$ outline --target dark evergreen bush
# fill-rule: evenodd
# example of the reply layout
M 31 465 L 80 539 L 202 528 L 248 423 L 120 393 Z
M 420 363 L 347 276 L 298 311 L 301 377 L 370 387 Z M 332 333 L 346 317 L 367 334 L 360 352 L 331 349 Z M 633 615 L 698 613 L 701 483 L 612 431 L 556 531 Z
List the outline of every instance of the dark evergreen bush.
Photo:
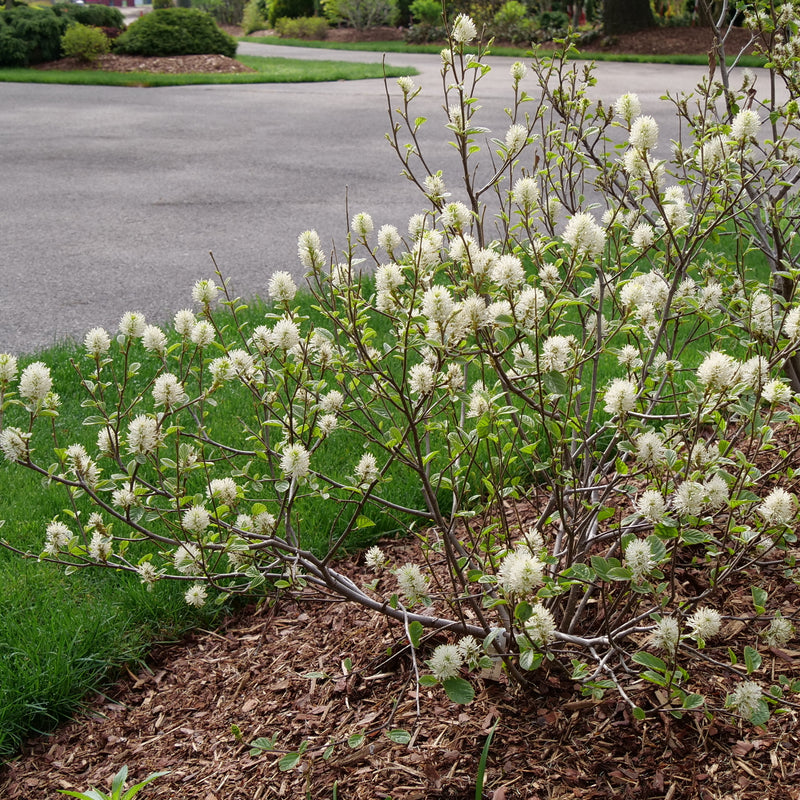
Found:
M 0 12 L 0 66 L 20 66 L 56 60 L 61 57 L 61 37 L 66 28 L 67 20 L 59 17 L 51 9 L 41 9 L 18 6 Z
M 293 18 L 314 16 L 315 10 L 315 5 L 314 0 L 273 0 L 268 5 L 268 19 L 270 27 L 274 27 L 277 20 L 282 17 Z
M 58 14 L 65 15 L 72 21 L 88 26 L 103 28 L 123 29 L 125 26 L 124 17 L 119 8 L 97 4 L 90 4 L 60 3 L 53 6 L 53 10 Z
M 115 42 L 114 47 L 115 52 L 134 55 L 162 56 L 198 54 L 221 54 L 231 57 L 235 55 L 237 44 L 234 38 L 219 29 L 210 15 L 197 9 L 174 8 L 166 8 L 152 11 L 134 22 Z

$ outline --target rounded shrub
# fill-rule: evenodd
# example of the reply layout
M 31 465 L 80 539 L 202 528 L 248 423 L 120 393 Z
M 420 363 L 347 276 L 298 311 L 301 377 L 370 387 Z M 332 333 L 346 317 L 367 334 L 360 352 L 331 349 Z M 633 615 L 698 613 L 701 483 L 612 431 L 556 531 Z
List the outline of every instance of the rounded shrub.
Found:
M 277 19 L 284 17 L 289 18 L 293 18 L 313 16 L 315 11 L 314 5 L 314 0 L 272 0 L 269 4 L 267 17 L 270 27 L 274 27 Z
M 105 28 L 124 29 L 125 25 L 124 17 L 119 8 L 97 4 L 89 4 L 61 3 L 53 6 L 54 12 L 68 17 L 68 19 L 86 26 L 91 26 L 99 28 Z
M 159 56 L 202 54 L 220 54 L 230 57 L 235 55 L 237 44 L 234 38 L 219 29 L 211 17 L 206 13 L 195 9 L 175 8 L 167 8 L 154 11 L 135 21 L 115 42 L 114 49 L 117 53 L 134 55 Z
M 0 66 L 22 66 L 56 60 L 61 56 L 61 38 L 66 26 L 66 21 L 49 9 L 41 9 L 20 6 L 0 11 Z
M 94 63 L 100 56 L 110 52 L 110 41 L 103 31 L 98 27 L 89 26 L 80 23 L 76 23 L 68 27 L 62 38 L 62 47 L 64 55 L 68 57 L 75 57 L 86 63 Z

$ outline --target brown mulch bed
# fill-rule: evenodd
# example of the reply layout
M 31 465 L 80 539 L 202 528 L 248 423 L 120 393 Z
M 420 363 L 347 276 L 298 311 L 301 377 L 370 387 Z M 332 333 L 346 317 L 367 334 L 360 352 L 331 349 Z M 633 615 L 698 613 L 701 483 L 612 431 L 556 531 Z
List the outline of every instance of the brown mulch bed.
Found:
M 137 781 L 154 771 L 171 771 L 146 788 L 146 798 L 193 800 L 267 800 L 271 798 L 331 798 L 336 785 L 339 797 L 357 800 L 465 800 L 473 797 L 480 754 L 489 731 L 498 723 L 488 760 L 486 796 L 499 800 L 543 800 L 547 798 L 653 798 L 717 800 L 800 800 L 800 739 L 795 712 L 772 718 L 765 731 L 739 725 L 721 713 L 712 725 L 699 713 L 677 720 L 664 713 L 640 723 L 632 719 L 628 706 L 611 692 L 602 702 L 583 697 L 564 675 L 542 671 L 526 694 L 489 679 L 476 681 L 476 700 L 469 706 L 453 705 L 441 689 L 419 689 L 421 713 L 416 715 L 417 687 L 401 628 L 370 612 L 317 598 L 299 602 L 288 597 L 273 606 L 244 609 L 216 631 L 196 631 L 180 644 L 158 647 L 147 667 L 90 701 L 85 715 L 26 745 L 21 756 L 0 768 L 0 796 L 6 800 L 51 800 L 59 789 L 108 788 L 112 774 L 126 763 Z M 758 675 L 776 681 L 779 674 L 798 676 L 800 652 L 763 650 L 764 662 Z M 732 680 L 726 670 L 702 666 L 702 691 L 721 707 Z M 789 616 L 800 607 L 800 589 L 775 586 L 776 576 L 760 575 L 760 584 L 774 594 L 785 590 L 782 611 Z M 725 614 L 746 616 L 753 611 L 747 583 L 724 598 Z M 392 542 L 391 551 L 397 563 L 421 558 L 414 543 Z M 282 754 L 297 750 L 307 740 L 309 748 L 297 767 L 281 772 L 278 762 Z M 259 737 L 276 737 L 275 751 L 251 755 L 249 744 Z M 372 578 L 352 559 L 344 568 L 358 582 Z M 412 736 L 408 744 L 394 743 L 385 733 L 400 728 Z M 346 740 L 363 733 L 364 744 L 353 750 Z M 725 662 L 725 645 L 707 651 Z M 647 708 L 652 691 L 637 698 Z M 331 742 L 336 746 L 327 759 L 324 752 Z
M 107 54 L 99 57 L 95 63 L 89 64 L 76 58 L 66 58 L 55 61 L 37 65 L 36 69 L 49 70 L 74 70 L 89 69 L 127 73 L 138 72 L 177 74 L 188 73 L 248 73 L 256 71 L 236 60 L 219 54 L 174 56 L 164 57 Z

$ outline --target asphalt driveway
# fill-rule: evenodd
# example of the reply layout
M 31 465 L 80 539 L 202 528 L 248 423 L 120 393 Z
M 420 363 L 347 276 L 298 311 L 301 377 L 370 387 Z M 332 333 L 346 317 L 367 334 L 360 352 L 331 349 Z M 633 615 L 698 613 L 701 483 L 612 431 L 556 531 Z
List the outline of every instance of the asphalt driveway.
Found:
M 404 177 L 384 137 L 389 123 L 381 80 L 324 84 L 173 87 L 157 89 L 0 84 L 0 294 L 0 352 L 28 353 L 70 336 L 80 339 L 89 326 L 102 325 L 113 331 L 124 310 L 142 310 L 150 321 L 163 322 L 191 303 L 190 290 L 195 280 L 213 274 L 210 251 L 242 297 L 263 291 L 270 273 L 281 268 L 301 274 L 296 255 L 296 235 L 306 228 L 316 228 L 328 246 L 344 238 L 348 214 L 368 210 L 378 226 L 389 221 L 403 230 L 410 215 L 421 210 L 419 194 Z M 666 89 L 691 88 L 704 73 L 701 68 L 632 64 L 603 64 L 597 92 L 610 101 L 626 90 L 638 92 L 646 112 L 658 116 L 657 99 Z M 437 56 L 390 55 L 389 63 L 416 66 L 424 73 L 416 80 L 425 86 L 417 111 L 441 131 L 442 119 Z M 501 136 L 506 126 L 502 108 L 509 103 L 508 59 L 494 59 L 498 67 L 484 83 L 481 99 L 489 125 Z M 332 52 L 243 44 L 240 53 L 378 61 L 377 54 Z M 451 154 L 441 143 L 435 151 L 444 160 Z M 457 191 L 457 178 L 448 181 Z

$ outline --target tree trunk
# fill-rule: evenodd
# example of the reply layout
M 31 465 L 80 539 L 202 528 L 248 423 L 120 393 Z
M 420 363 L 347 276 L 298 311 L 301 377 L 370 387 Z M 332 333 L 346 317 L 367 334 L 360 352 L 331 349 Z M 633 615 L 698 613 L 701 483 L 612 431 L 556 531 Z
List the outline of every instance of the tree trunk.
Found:
M 656 26 L 653 16 L 649 0 L 603 0 L 603 29 L 605 35 L 614 35 Z

